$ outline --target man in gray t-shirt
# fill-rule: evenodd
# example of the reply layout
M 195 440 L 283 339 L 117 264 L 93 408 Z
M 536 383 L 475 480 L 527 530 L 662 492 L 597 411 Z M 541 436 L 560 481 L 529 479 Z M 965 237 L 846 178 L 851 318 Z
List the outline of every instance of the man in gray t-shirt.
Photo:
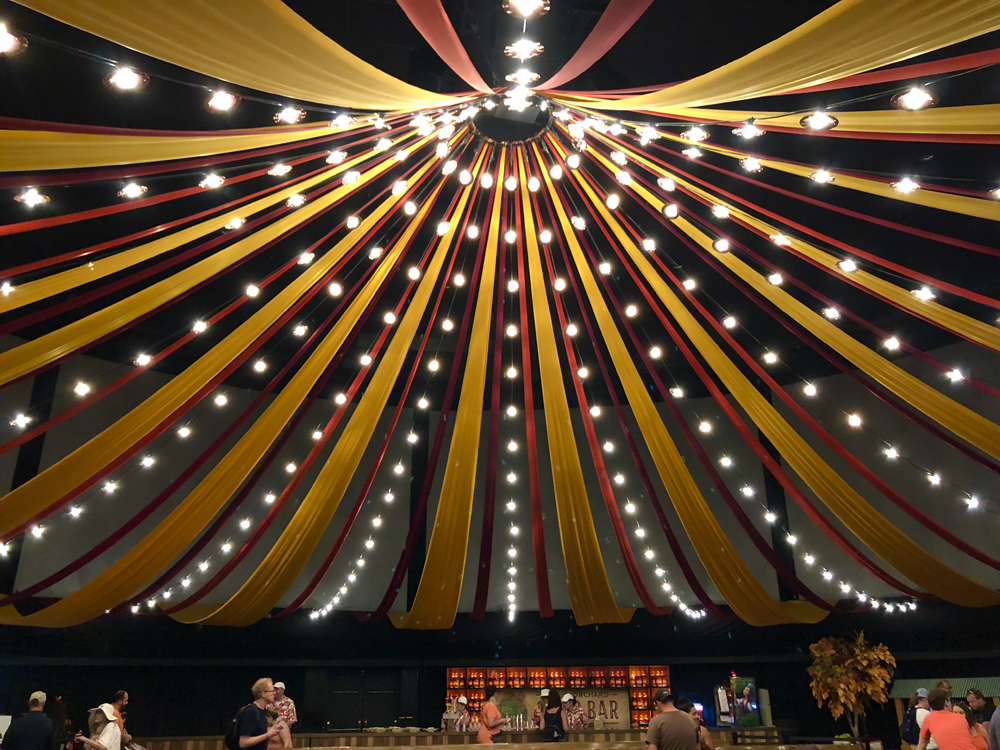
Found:
M 690 715 L 677 709 L 674 705 L 674 696 L 665 689 L 659 689 L 652 698 L 659 712 L 649 723 L 645 739 L 649 750 L 698 750 L 698 725 Z

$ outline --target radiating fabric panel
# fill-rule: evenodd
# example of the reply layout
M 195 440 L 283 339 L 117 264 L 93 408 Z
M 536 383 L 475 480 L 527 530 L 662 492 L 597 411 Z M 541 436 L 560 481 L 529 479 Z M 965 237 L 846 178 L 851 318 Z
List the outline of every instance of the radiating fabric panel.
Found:
M 533 86 L 538 89 L 551 89 L 565 84 L 581 75 L 608 52 L 635 23 L 651 4 L 653 0 L 610 0 L 597 23 L 585 40 L 569 60 L 549 79 Z
M 836 131 L 867 133 L 941 134 L 956 135 L 1000 135 L 1000 104 L 984 104 L 951 107 L 937 107 L 915 112 L 895 109 L 866 111 L 828 111 L 839 120 Z M 807 133 L 814 133 L 800 124 L 803 114 L 766 111 L 728 110 L 697 108 L 669 107 L 651 110 L 677 119 L 739 124 L 753 117 L 760 128 L 777 127 L 797 129 Z
M 605 110 L 647 110 L 669 107 L 703 106 L 767 96 L 835 80 L 915 57 L 1000 28 L 1000 19 L 995 0 L 843 0 L 785 35 L 730 63 L 698 77 L 656 92 L 612 101 L 603 101 L 590 105 Z
M 409 351 L 456 234 L 458 223 L 453 221 L 451 228 L 440 240 L 412 299 L 346 427 L 299 507 L 264 559 L 239 589 L 228 601 L 207 613 L 202 606 L 182 611 L 170 616 L 179 622 L 218 625 L 247 626 L 266 616 L 295 582 L 322 538 L 339 505 L 362 458 Z M 427 202 L 395 247 L 403 247 L 431 209 L 432 202 Z M 460 216 L 466 205 L 472 187 L 466 187 L 455 212 Z M 389 267 L 389 262 L 383 261 L 380 267 Z
M 352 301 L 323 342 L 250 429 L 177 508 L 131 550 L 79 590 L 35 614 L 23 617 L 11 607 L 0 608 L 0 623 L 47 627 L 65 627 L 90 620 L 117 606 L 145 586 L 182 551 L 205 528 L 250 472 L 285 426 L 349 334 L 378 289 L 390 275 L 391 264 L 387 262 L 381 265 Z M 29 517 L 78 484 L 159 423 L 266 330 L 300 296 L 323 277 L 400 199 L 394 195 L 245 323 L 195 363 L 135 409 L 74 452 L 0 500 L 0 518 L 8 529 L 11 506 Z
M 296 99 L 365 110 L 401 110 L 448 106 L 461 100 L 423 90 L 405 83 L 373 67 L 331 40 L 278 0 L 72 0 L 17 0 L 20 4 L 75 27 L 147 55 L 231 83 Z
M 518 153 L 518 173 L 524 222 L 523 235 L 526 246 L 544 412 L 561 544 L 566 566 L 570 599 L 576 624 L 617 623 L 630 621 L 633 610 L 618 607 L 608 577 L 594 523 L 563 382 L 563 377 L 547 295 L 548 285 L 543 274 L 523 155 Z
M 930 300 L 921 300 L 909 291 L 880 277 L 861 270 L 846 272 L 838 266 L 840 259 L 798 238 L 790 237 L 791 247 L 838 275 L 918 316 L 923 317 L 960 336 L 995 351 L 1000 352 L 1000 329 Z M 713 205 L 719 204 L 728 208 L 732 217 L 743 221 L 770 236 L 777 234 L 780 230 L 673 173 L 668 172 L 671 178 L 695 194 L 703 197 Z M 627 150 L 630 158 L 658 174 L 664 171 L 635 151 Z M 604 163 L 609 163 L 598 155 Z
M 276 126 L 267 133 L 229 134 L 221 130 L 217 134 L 196 136 L 116 135 L 36 130 L 0 130 L 0 162 L 5 172 L 15 172 L 104 167 L 202 157 L 293 143 L 343 133 L 363 125 L 356 124 L 347 129 L 336 128 L 327 122 L 309 126 Z
M 669 496 L 700 559 L 725 600 L 737 615 L 750 624 L 760 626 L 801 622 L 817 622 L 826 616 L 826 612 L 806 602 L 777 602 L 766 592 L 740 557 L 704 499 L 652 401 L 603 297 L 548 175 L 543 172 L 543 177 L 552 196 L 561 227 L 576 265 L 579 276 L 633 413 Z M 600 200 L 592 195 L 599 209 Z
M 941 598 L 965 606 L 986 607 L 1000 603 L 1000 594 L 948 568 L 876 511 L 827 464 L 760 394 L 675 295 L 639 249 L 591 193 L 597 207 L 611 223 L 612 229 L 654 291 L 740 405 L 779 451 L 789 465 L 847 528 L 879 556 L 909 579 Z M 716 257 L 793 317 L 798 318 L 785 302 L 765 293 L 767 287 L 819 318 L 778 287 L 772 285 L 730 253 L 715 253 Z M 684 218 L 674 222 L 710 253 L 712 240 Z M 664 204 L 644 188 L 633 185 L 637 193 L 659 210 Z M 970 412 L 980 422 L 989 422 Z M 759 284 L 753 283 L 753 277 L 759 279 Z
M 22 283 L 18 283 L 10 294 L 0 297 L 0 313 L 4 313 L 97 281 L 150 260 L 222 229 L 236 216 L 248 219 L 267 208 L 280 204 L 294 194 L 304 192 L 344 172 L 354 169 L 380 155 L 370 150 L 365 153 L 317 175 L 241 207 L 173 233 L 107 257 L 84 263 L 80 266 Z M 395 165 L 391 161 L 374 172 L 380 173 Z M 397 146 L 413 132 L 396 141 Z M 301 215 L 293 214 L 296 222 L 301 221 Z M 343 196 L 345 191 L 341 189 L 338 195 Z
M 343 185 L 313 201 L 308 202 L 301 208 L 170 277 L 147 287 L 124 299 L 59 329 L 0 354 L 0 384 L 6 383 L 53 362 L 93 342 L 152 311 L 224 270 L 236 262 L 346 195 L 391 168 L 395 163 L 388 160 L 363 174 L 356 185 Z
M 476 69 L 468 55 L 442 5 L 441 0 L 397 0 L 398 5 L 402 8 L 411 22 L 437 54 L 454 72 L 474 89 L 487 95 L 494 93 Z
M 412 629 L 442 629 L 451 627 L 457 615 L 465 570 L 479 453 L 494 297 L 496 293 L 497 258 L 501 232 L 501 203 L 504 191 L 493 190 L 491 214 L 472 328 L 470 333 L 462 388 L 436 513 L 418 589 L 409 613 L 389 614 L 396 627 Z M 499 155 L 500 169 L 494 184 L 501 186 L 505 178 L 506 146 Z

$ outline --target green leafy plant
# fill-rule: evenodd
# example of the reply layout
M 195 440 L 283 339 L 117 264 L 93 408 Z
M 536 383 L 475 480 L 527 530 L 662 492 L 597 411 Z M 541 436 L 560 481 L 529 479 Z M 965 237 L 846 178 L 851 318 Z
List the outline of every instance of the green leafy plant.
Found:
M 884 644 L 874 646 L 866 641 L 861 631 L 853 640 L 838 638 L 824 638 L 809 647 L 814 661 L 807 671 L 811 678 L 810 686 L 820 708 L 827 704 L 834 719 L 847 718 L 853 738 L 859 737 L 867 711 L 874 703 L 885 704 L 889 698 L 888 692 L 896 664 L 895 659 Z

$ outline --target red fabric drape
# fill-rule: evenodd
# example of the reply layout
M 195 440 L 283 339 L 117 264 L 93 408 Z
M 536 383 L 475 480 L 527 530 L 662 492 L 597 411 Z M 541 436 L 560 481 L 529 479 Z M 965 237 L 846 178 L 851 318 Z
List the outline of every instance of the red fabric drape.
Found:
M 475 90 L 487 94 L 493 93 L 472 63 L 441 3 L 441 0 L 397 0 L 398 5 L 402 8 L 411 22 L 438 55 L 452 70 Z
M 547 80 L 536 85 L 536 89 L 545 89 L 554 88 L 569 82 L 583 73 L 608 52 L 634 24 L 650 5 L 653 0 L 611 0 L 601 17 L 591 32 L 567 63 Z

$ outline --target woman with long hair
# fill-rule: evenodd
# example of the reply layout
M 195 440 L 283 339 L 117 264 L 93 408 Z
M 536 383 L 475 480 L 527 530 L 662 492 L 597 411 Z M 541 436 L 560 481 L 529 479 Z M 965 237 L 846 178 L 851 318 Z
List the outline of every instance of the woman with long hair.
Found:
M 76 736 L 76 740 L 80 741 L 90 750 L 121 750 L 121 732 L 114 714 L 114 707 L 106 702 L 89 711 L 88 723 L 90 731 L 90 737 L 85 737 L 81 733 Z
M 564 711 L 557 691 L 551 691 L 548 697 L 547 707 L 543 714 L 543 729 L 542 736 L 544 741 L 560 741 L 564 740 L 569 729 L 569 718 Z
M 968 722 L 970 734 L 973 746 L 978 750 L 988 750 L 988 743 L 985 729 L 982 724 L 978 722 L 977 717 L 967 702 L 963 701 L 953 701 L 952 706 L 953 712 L 963 715 Z

